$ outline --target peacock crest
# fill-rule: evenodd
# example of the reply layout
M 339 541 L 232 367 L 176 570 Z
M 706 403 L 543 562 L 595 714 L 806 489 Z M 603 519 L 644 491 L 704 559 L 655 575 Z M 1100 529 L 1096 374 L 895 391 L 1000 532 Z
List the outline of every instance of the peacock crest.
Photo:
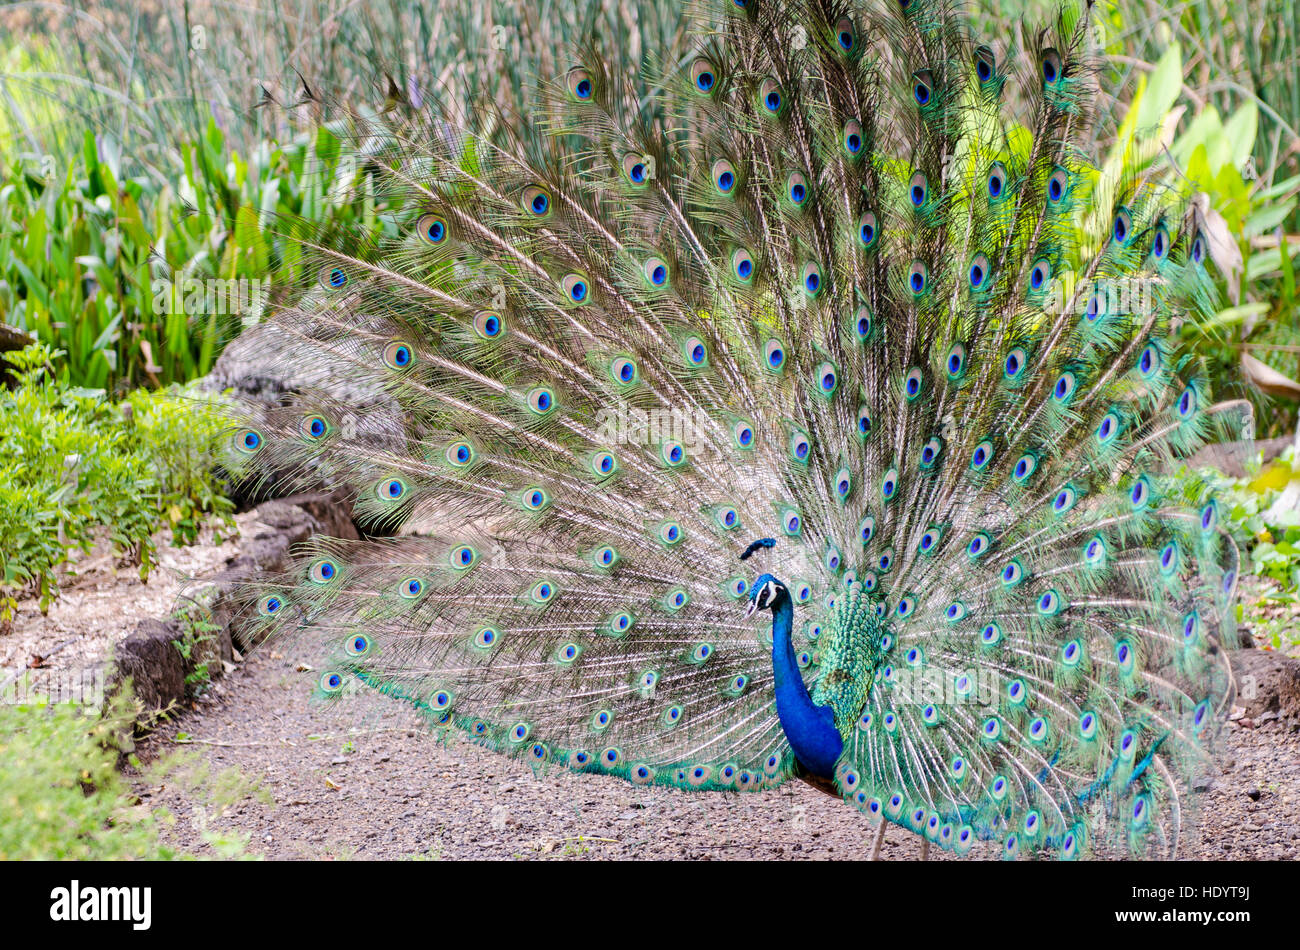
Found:
M 1202 222 L 1173 177 L 1089 162 L 1093 94 L 1086 10 L 1068 9 L 1019 49 L 1002 37 L 973 37 L 956 4 L 938 0 L 875 3 L 718 0 L 689 6 L 694 52 L 664 71 L 649 102 L 587 49 L 544 88 L 534 116 L 505 116 L 491 103 L 405 102 L 378 116 L 321 103 L 328 124 L 363 156 L 376 229 L 273 222 L 304 276 L 266 328 L 268 357 L 309 367 L 314 375 L 279 405 L 250 407 L 230 451 L 249 474 L 286 485 L 352 485 L 357 520 L 389 538 L 314 541 L 287 575 L 262 578 L 248 594 L 247 626 L 320 651 L 318 691 L 328 698 L 371 687 L 418 707 L 433 725 L 534 764 L 692 790 L 750 791 L 819 776 L 870 820 L 897 823 L 945 849 L 1070 858 L 1124 846 L 1139 854 L 1171 854 L 1232 683 L 1221 650 L 1233 641 L 1237 555 L 1206 486 L 1172 477 L 1181 459 L 1210 437 L 1235 438 L 1250 416 L 1244 403 L 1217 403 L 1177 323 L 1200 318 L 1213 298 Z

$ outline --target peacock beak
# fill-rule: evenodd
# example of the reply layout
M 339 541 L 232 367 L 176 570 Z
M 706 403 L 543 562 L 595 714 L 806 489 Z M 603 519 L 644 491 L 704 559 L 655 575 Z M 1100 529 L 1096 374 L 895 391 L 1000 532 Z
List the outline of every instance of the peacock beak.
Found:
M 751 599 L 745 611 L 744 619 L 748 620 L 755 612 L 757 608 L 757 602 L 752 600 Z

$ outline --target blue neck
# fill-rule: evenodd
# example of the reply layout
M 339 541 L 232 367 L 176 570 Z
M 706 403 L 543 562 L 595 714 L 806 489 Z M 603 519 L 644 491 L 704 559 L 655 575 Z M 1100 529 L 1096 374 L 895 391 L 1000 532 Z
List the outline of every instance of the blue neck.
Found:
M 793 615 L 792 602 L 788 595 L 782 597 L 773 610 L 773 638 L 772 655 L 777 709 L 780 723 L 797 759 L 807 771 L 824 778 L 831 778 L 835 764 L 841 754 L 843 741 L 835 725 L 832 707 L 814 705 L 802 678 L 791 638 Z

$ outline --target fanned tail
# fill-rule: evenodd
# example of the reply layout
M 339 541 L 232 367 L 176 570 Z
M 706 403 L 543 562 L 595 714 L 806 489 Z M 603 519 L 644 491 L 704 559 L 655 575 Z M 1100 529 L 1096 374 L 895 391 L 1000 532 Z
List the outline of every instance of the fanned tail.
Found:
M 248 592 L 250 627 L 301 636 L 329 654 L 319 686 L 327 696 L 364 684 L 416 704 L 433 722 L 530 761 L 692 789 L 769 788 L 800 770 L 776 716 L 769 633 L 738 625 L 751 582 L 740 559 L 759 551 L 796 601 L 796 652 L 817 704 L 831 707 L 845 744 L 834 781 L 856 806 L 962 853 L 990 838 L 1007 854 L 1078 856 L 1119 841 L 1140 853 L 1172 851 L 1187 804 L 1179 791 L 1202 758 L 1231 686 L 1223 651 L 1232 644 L 1237 556 L 1205 488 L 1175 475 L 1180 461 L 1208 437 L 1235 438 L 1250 426 L 1248 406 L 1216 403 L 1177 322 L 1200 319 L 1212 296 L 1201 225 L 1174 181 L 1091 164 L 1083 150 L 1093 98 L 1085 15 L 1068 11 L 1021 50 L 973 37 L 952 4 L 917 1 L 872 5 L 816 1 L 696 5 L 696 52 L 664 71 L 655 101 L 643 102 L 587 48 L 545 91 L 540 112 L 526 121 L 477 102 L 372 116 L 337 110 L 333 126 L 366 162 L 364 201 L 380 211 L 378 231 L 275 223 L 304 280 L 275 320 L 285 353 L 334 383 L 305 386 L 233 434 L 232 455 L 266 478 L 358 486 L 357 518 L 404 535 L 387 541 L 314 543 L 291 572 Z

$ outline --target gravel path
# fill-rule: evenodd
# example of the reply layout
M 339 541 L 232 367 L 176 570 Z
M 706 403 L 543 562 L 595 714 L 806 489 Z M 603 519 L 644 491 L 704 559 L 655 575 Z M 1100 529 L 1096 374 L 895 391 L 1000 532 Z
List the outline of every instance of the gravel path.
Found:
M 860 814 L 799 781 L 758 794 L 722 796 L 635 787 L 619 780 L 557 771 L 536 778 L 527 766 L 456 739 L 440 745 L 400 703 L 370 695 L 336 707 L 307 703 L 305 684 L 292 659 L 264 647 L 218 684 L 188 713 L 159 730 L 139 750 L 145 766 L 135 779 L 144 804 L 168 809 L 177 819 L 164 836 L 188 853 L 217 855 L 227 840 L 247 840 L 247 852 L 277 859 L 507 858 L 536 859 L 694 858 L 699 859 L 811 859 L 866 858 L 873 833 Z M 1300 852 L 1300 722 L 1290 718 L 1247 729 L 1231 723 L 1223 769 L 1205 798 L 1206 820 L 1185 839 L 1182 857 L 1210 859 L 1294 859 Z M 891 826 L 881 857 L 903 861 L 919 857 L 919 839 Z M 177 738 L 190 742 L 165 778 L 150 764 L 178 748 Z M 935 848 L 930 859 L 951 858 Z

